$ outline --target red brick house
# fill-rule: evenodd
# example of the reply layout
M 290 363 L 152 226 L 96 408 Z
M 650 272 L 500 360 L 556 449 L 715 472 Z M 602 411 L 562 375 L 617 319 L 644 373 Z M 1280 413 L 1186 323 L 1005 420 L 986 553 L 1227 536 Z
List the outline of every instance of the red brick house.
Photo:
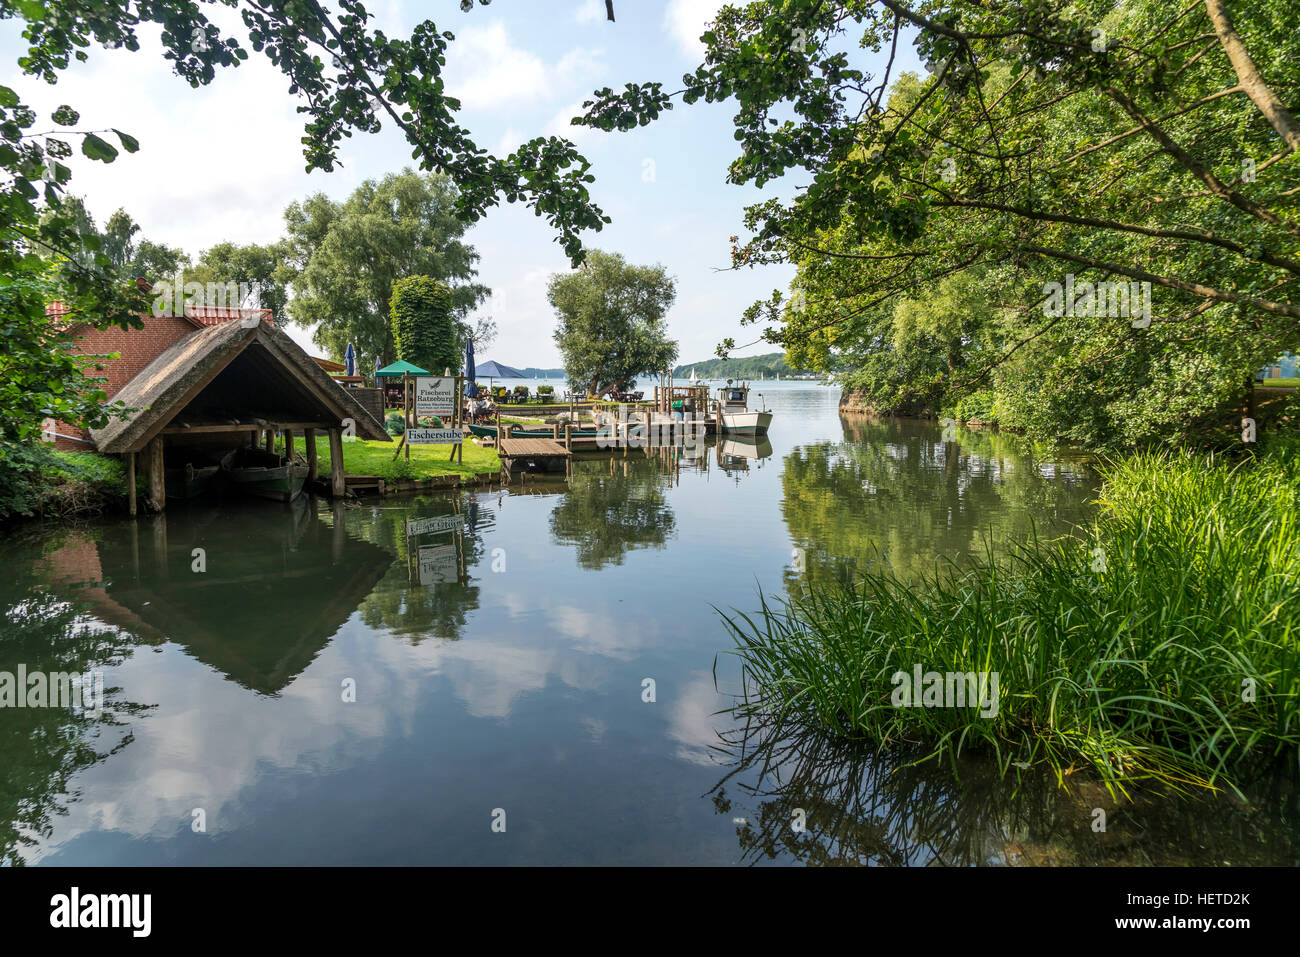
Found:
M 155 359 L 186 335 L 209 326 L 246 318 L 259 317 L 263 322 L 273 325 L 270 309 L 186 305 L 185 316 L 144 314 L 142 328 L 125 329 L 118 327 L 96 328 L 86 323 L 78 323 L 69 330 L 74 338 L 73 353 L 83 355 L 104 355 L 117 354 L 118 358 L 91 365 L 86 370 L 91 377 L 103 380 L 102 386 L 110 399 Z M 63 450 L 82 451 L 95 450 L 89 431 L 58 422 L 53 429 L 55 446 Z M 60 301 L 47 306 L 47 316 L 56 317 L 66 314 L 66 307 Z

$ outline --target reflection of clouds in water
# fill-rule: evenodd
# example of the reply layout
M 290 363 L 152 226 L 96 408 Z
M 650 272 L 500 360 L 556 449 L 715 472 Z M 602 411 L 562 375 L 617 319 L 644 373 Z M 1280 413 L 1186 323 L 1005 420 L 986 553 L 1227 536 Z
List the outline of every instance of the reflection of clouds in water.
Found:
M 140 665 L 130 659 L 106 679 L 127 689 L 129 699 L 158 705 L 153 715 L 129 721 L 135 740 L 108 761 L 95 766 L 74 782 L 83 795 L 55 825 L 54 838 L 26 855 L 32 864 L 59 846 L 60 842 L 85 830 L 112 829 L 137 837 L 168 838 L 189 827 L 192 808 L 202 807 L 207 813 L 209 834 L 220 833 L 227 809 L 236 806 L 241 792 L 270 768 L 325 774 L 373 754 L 373 739 L 414 731 L 414 712 L 421 698 L 421 685 L 431 672 L 413 666 L 411 651 L 397 642 L 377 640 L 354 616 L 310 667 L 275 698 L 252 694 L 233 681 L 218 680 L 212 670 L 174 648 Z M 341 681 L 347 676 L 357 681 L 357 704 L 345 704 L 341 698 Z
M 355 613 L 309 666 L 274 697 L 252 693 L 174 645 L 140 663 L 129 658 L 109 681 L 128 690 L 130 699 L 158 705 L 152 716 L 130 721 L 136 740 L 109 760 L 80 774 L 75 782 L 82 795 L 55 824 L 53 836 L 25 856 L 34 864 L 83 831 L 112 830 L 137 839 L 168 840 L 188 833 L 193 808 L 205 809 L 209 836 L 243 826 L 241 800 L 262 779 L 280 772 L 315 777 L 351 767 L 373 757 L 386 739 L 418 736 L 418 712 L 429 700 L 433 681 L 442 678 L 470 717 L 507 720 L 522 697 L 544 691 L 552 677 L 577 692 L 599 692 L 615 680 L 616 662 L 631 661 L 656 638 L 656 621 L 626 622 L 598 605 L 583 608 L 558 596 L 515 594 L 503 588 L 494 603 L 506 627 L 494 628 L 481 616 L 462 641 L 429 640 L 416 643 L 370 630 Z M 716 739 L 711 713 L 720 707 L 709 673 L 699 673 L 672 706 L 670 739 L 679 743 L 678 757 L 693 763 L 711 764 L 708 748 Z M 585 716 L 576 729 L 591 744 L 602 745 L 610 728 L 605 720 Z M 341 701 L 342 680 L 356 680 L 357 703 Z
M 668 735 L 679 744 L 675 753 L 678 758 L 695 764 L 710 765 L 721 763 L 713 749 L 719 744 L 718 730 L 730 727 L 730 722 L 726 716 L 715 714 L 730 703 L 730 699 L 716 692 L 712 674 L 707 672 L 694 672 L 692 677 L 683 684 L 671 707 Z
M 553 626 L 570 641 L 573 650 L 586 654 L 593 654 L 625 661 L 635 658 L 643 642 L 634 625 L 614 611 L 606 609 L 599 610 L 583 609 L 567 604 L 550 609 L 549 619 Z

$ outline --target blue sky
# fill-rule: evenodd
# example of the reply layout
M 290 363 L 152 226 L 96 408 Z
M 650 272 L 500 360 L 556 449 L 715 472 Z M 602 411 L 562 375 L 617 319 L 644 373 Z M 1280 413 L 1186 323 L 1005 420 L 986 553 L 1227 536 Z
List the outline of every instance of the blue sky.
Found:
M 499 0 L 462 14 L 458 0 L 375 0 L 367 5 L 385 33 L 406 35 L 426 16 L 458 37 L 450 46 L 445 74 L 450 92 L 462 100 L 461 121 L 480 145 L 500 153 L 535 135 L 563 135 L 575 141 L 594 166 L 593 198 L 614 221 L 600 233 L 585 236 L 587 245 L 623 253 L 632 263 L 662 263 L 677 280 L 677 299 L 668 320 L 683 362 L 706 359 L 726 335 L 748 344 L 756 334 L 738 323 L 743 308 L 787 284 L 793 270 L 779 267 L 729 272 L 729 236 L 742 232 L 742 208 L 769 193 L 725 184 L 726 167 L 736 152 L 729 104 L 680 106 L 656 123 L 630 133 L 600 133 L 568 125 L 593 89 L 655 79 L 674 91 L 700 58 L 699 34 L 721 4 L 719 0 L 617 0 L 617 23 L 606 22 L 602 0 Z M 341 200 L 361 182 L 410 165 L 410 148 L 393 129 L 345 141 L 336 172 L 305 174 L 301 148 L 302 125 L 283 75 L 256 53 L 239 69 L 220 71 L 211 86 L 195 91 L 173 73 L 161 55 L 156 29 L 144 28 L 140 52 L 92 50 L 88 64 L 73 64 L 54 88 L 18 75 L 15 61 L 22 48 L 19 24 L 0 22 L 0 61 L 6 64 L 3 81 L 41 113 L 67 102 L 82 113 L 80 128 L 120 127 L 140 139 L 141 151 L 108 165 L 75 162 L 71 191 L 82 194 L 99 222 L 121 205 L 135 217 L 147 238 L 182 247 L 193 256 L 219 241 L 266 243 L 282 235 L 282 210 L 291 201 L 319 191 Z M 549 275 L 570 268 L 549 227 L 524 206 L 501 206 L 466 234 L 481 254 L 480 277 L 495 293 L 483 311 L 495 317 L 501 332 L 484 357 L 519 366 L 560 366 L 552 335 L 556 320 L 544 294 Z M 228 10 L 214 8 L 214 18 L 242 36 Z M 894 69 L 920 69 L 911 49 Z M 761 344 L 736 351 L 742 355 L 772 351 Z M 311 349 L 309 331 L 296 329 L 293 336 Z M 778 187 L 785 194 L 798 184 L 797 177 Z

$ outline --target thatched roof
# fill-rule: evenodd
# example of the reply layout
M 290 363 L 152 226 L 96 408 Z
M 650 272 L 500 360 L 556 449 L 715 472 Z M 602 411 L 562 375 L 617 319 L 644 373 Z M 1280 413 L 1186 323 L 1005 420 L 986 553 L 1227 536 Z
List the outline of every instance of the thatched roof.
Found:
M 101 453 L 138 452 L 235 360 L 256 345 L 258 367 L 278 373 L 291 387 L 296 404 L 311 406 L 315 420 L 334 423 L 350 418 L 356 423 L 357 438 L 391 441 L 383 426 L 283 331 L 255 318 L 209 326 L 182 337 L 147 366 L 112 397 L 134 411 L 90 433 Z

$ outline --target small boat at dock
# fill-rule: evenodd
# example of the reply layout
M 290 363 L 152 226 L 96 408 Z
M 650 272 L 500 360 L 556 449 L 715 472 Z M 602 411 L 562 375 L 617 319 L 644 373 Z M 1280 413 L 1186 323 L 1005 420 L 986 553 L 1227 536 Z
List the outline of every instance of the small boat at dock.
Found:
M 286 461 L 280 455 L 253 448 L 240 448 L 229 454 L 222 462 L 221 469 L 224 477 L 242 492 L 257 497 L 283 502 L 290 502 L 302 492 L 308 473 L 308 466 Z
M 756 435 L 766 433 L 771 423 L 773 416 L 770 410 L 751 410 L 748 406 L 749 387 L 745 385 L 728 385 L 721 389 L 717 405 L 717 413 L 722 432 Z
M 204 494 L 208 489 L 221 468 L 220 464 L 207 464 L 187 462 L 182 466 L 165 467 L 164 476 L 165 493 L 167 498 L 175 500 L 186 500 L 196 498 Z

